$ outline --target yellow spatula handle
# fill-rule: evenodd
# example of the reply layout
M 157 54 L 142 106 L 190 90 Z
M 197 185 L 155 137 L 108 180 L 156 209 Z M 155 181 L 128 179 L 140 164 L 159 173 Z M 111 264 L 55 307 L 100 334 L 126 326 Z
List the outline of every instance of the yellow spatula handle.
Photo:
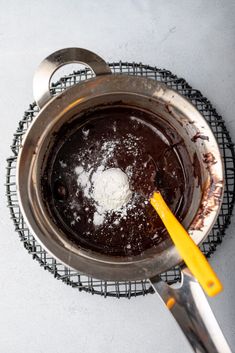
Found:
M 165 226 L 170 236 L 182 258 L 192 273 L 198 281 L 206 293 L 210 296 L 214 296 L 218 294 L 223 288 L 221 283 L 217 276 L 205 257 L 184 228 L 176 218 L 168 207 L 160 193 L 161 192 L 155 192 L 150 200 L 151 203 L 157 212 Z

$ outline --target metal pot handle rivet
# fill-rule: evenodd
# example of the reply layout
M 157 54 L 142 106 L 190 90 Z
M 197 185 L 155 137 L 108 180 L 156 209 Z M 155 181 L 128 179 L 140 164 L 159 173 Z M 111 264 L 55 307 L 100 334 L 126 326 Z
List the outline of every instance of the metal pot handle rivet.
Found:
M 61 67 L 67 64 L 76 63 L 83 64 L 91 68 L 97 77 L 99 75 L 110 74 L 112 73 L 109 67 L 103 59 L 94 53 L 88 50 L 79 48 L 66 48 L 57 51 L 53 53 L 43 60 L 36 71 L 34 76 L 33 83 L 33 90 L 34 98 L 39 108 L 41 108 L 51 99 L 50 86 L 50 81 L 53 74 Z

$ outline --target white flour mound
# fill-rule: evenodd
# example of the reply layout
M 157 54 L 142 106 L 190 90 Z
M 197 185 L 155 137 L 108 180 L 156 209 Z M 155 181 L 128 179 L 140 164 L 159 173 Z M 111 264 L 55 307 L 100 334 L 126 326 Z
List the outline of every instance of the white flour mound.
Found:
M 94 199 L 102 209 L 103 212 L 113 210 L 120 208 L 124 205 L 130 200 L 132 193 L 129 188 L 129 184 L 127 175 L 119 168 L 111 168 L 93 175 L 93 197 Z

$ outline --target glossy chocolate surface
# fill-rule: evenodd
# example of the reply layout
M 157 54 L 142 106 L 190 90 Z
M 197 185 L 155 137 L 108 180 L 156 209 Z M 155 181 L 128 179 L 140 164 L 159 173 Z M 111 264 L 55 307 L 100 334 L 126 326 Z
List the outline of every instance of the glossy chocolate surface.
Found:
M 192 187 L 190 182 L 193 178 L 193 167 L 183 142 L 181 138 L 174 129 L 163 121 L 160 117 L 141 111 L 129 108 L 108 108 L 93 112 L 76 120 L 70 125 L 64 126 L 58 134 L 42 178 L 42 187 L 44 198 L 49 212 L 54 221 L 62 229 L 69 239 L 83 247 L 106 254 L 119 256 L 136 255 L 151 247 L 157 247 L 168 235 L 161 221 L 148 201 L 150 196 L 155 189 L 160 190 L 165 200 L 179 220 L 183 220 L 186 214 L 192 198 Z M 133 193 L 131 199 L 127 205 L 121 209 L 106 214 L 103 223 L 97 226 L 94 220 L 94 215 L 97 211 L 95 202 L 92 198 L 92 182 L 84 195 L 84 189 L 78 181 L 79 177 L 75 171 L 78 166 L 90 172 L 90 179 L 100 165 L 105 169 L 112 168 L 119 168 L 128 175 L 130 189 Z

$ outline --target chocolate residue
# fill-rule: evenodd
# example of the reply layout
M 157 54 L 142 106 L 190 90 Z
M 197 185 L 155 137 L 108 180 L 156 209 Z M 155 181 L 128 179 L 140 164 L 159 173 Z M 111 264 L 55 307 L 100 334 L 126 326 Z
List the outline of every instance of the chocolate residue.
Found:
M 200 139 L 209 141 L 209 137 L 204 135 L 199 132 L 198 132 L 190 139 L 194 142 L 195 142 L 198 140 L 196 139 Z
M 217 163 L 216 162 L 215 156 L 210 152 L 207 153 L 203 155 L 204 159 L 204 162 L 210 166 L 213 164 Z
M 168 104 L 165 105 L 166 111 L 170 114 L 172 114 L 172 112 L 170 108 L 170 105 Z
M 191 230 L 200 230 L 203 228 L 204 224 L 204 219 L 212 212 L 216 209 L 217 209 L 219 204 L 220 204 L 222 195 L 222 185 L 221 183 L 215 187 L 215 191 L 213 193 L 210 188 L 208 189 L 203 198 L 204 200 L 201 204 L 201 205 L 193 222 L 190 227 Z
M 203 155 L 204 159 L 203 162 L 207 165 L 206 169 L 208 170 L 209 176 L 209 181 L 207 185 L 204 185 L 203 192 L 203 199 L 201 205 L 193 222 L 190 227 L 191 230 L 201 230 L 204 225 L 204 220 L 209 214 L 217 209 L 221 201 L 222 194 L 223 188 L 223 181 L 218 179 L 212 172 L 212 166 L 217 162 L 215 156 L 210 152 Z
M 198 157 L 196 152 L 194 152 L 193 159 L 193 166 L 194 176 L 197 181 L 197 187 L 203 186 L 202 185 L 202 180 L 200 164 Z

